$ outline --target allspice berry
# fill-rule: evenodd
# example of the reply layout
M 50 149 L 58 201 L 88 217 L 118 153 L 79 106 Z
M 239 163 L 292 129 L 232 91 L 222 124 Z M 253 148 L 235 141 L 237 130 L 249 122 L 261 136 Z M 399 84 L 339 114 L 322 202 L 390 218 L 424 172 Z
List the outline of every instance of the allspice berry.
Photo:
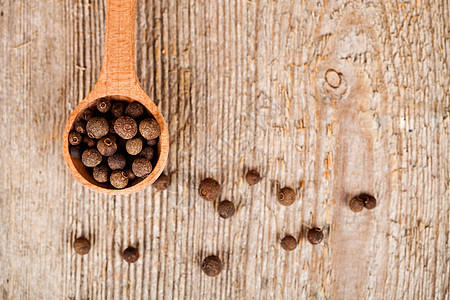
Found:
M 109 111 L 111 107 L 111 103 L 108 99 L 104 98 L 102 98 L 98 100 L 97 104 L 97 108 L 99 112 L 104 113 L 108 112 Z
M 280 243 L 282 248 L 287 251 L 293 251 L 297 246 L 297 240 L 292 236 L 288 235 L 282 239 Z
M 161 174 L 159 178 L 153 183 L 153 187 L 158 191 L 162 191 L 167 189 L 170 184 L 170 177 L 164 174 Z
M 117 118 L 123 115 L 125 110 L 125 107 L 123 103 L 121 102 L 115 102 L 112 106 L 111 111 L 112 115 L 116 118 Z
M 96 181 L 102 183 L 104 183 L 108 181 L 108 167 L 105 165 L 98 165 L 93 168 L 93 176 Z
M 111 185 L 116 188 L 119 189 L 125 188 L 127 185 L 129 180 L 125 172 L 120 170 L 116 170 L 111 173 L 110 180 Z
M 154 157 L 155 152 L 154 152 L 153 148 L 149 146 L 145 146 L 140 153 L 140 156 L 149 159 L 147 160 L 152 160 Z
M 364 207 L 364 201 L 358 196 L 354 196 L 356 197 L 352 197 L 349 202 L 349 206 L 350 210 L 356 213 L 362 211 L 362 210 Z
M 89 240 L 84 237 L 79 237 L 74 241 L 72 246 L 77 253 L 81 255 L 85 255 L 90 251 L 91 245 Z
M 219 257 L 212 255 L 214 256 L 209 256 L 204 259 L 201 267 L 204 273 L 208 276 L 214 277 L 220 274 L 223 268 L 222 263 Z
M 256 184 L 260 181 L 260 173 L 255 170 L 251 170 L 247 172 L 246 176 L 246 180 L 249 185 L 252 186 Z
M 109 125 L 108 121 L 104 118 L 100 117 L 91 117 L 87 123 L 86 128 L 87 133 L 90 138 L 100 139 L 109 133 Z
M 82 141 L 82 136 L 79 132 L 73 131 L 69 133 L 69 138 L 68 136 L 69 142 L 70 144 L 76 146 L 74 145 L 79 145 Z
M 100 164 L 102 160 L 102 156 L 99 151 L 95 148 L 87 148 L 83 153 L 81 159 L 82 159 L 82 163 L 87 167 L 94 167 Z
M 134 174 L 138 177 L 144 177 L 150 174 L 153 168 L 151 163 L 148 159 L 144 158 L 138 158 L 134 160 L 132 164 L 132 170 Z
M 115 121 L 114 128 L 115 132 L 121 137 L 125 139 L 130 139 L 134 137 L 137 133 L 137 129 L 138 130 L 136 121 L 130 117 L 126 116 L 121 116 Z
M 219 197 L 220 193 L 220 184 L 215 180 L 211 178 L 207 178 L 203 180 L 202 180 L 199 186 L 199 193 L 200 197 L 207 201 L 213 201 Z
M 359 197 L 363 200 L 365 208 L 371 210 L 375 208 L 377 204 L 377 202 L 374 196 L 366 194 L 361 194 Z
M 125 172 L 129 180 L 134 180 L 136 177 L 137 176 L 133 173 L 131 169 L 127 169 L 126 171 L 125 169 Z
M 113 170 L 120 170 L 125 168 L 126 164 L 126 159 L 124 155 L 119 153 L 117 153 L 113 155 L 109 157 L 108 156 L 107 162 L 109 167 Z
M 317 244 L 319 244 L 323 239 L 324 235 L 321 228 L 312 228 L 308 230 L 307 234 L 307 238 L 310 243 L 314 245 Z
M 133 138 L 126 141 L 126 150 L 128 154 L 132 155 L 136 155 L 140 153 L 142 151 L 143 143 L 142 139 L 139 137 L 135 138 Z
M 160 136 L 161 132 L 161 130 L 160 126 L 156 120 L 151 118 L 147 118 L 140 122 L 139 127 L 139 131 L 144 138 L 148 140 L 154 139 Z
M 82 120 L 77 120 L 74 124 L 74 130 L 80 133 L 81 134 L 85 134 L 86 132 L 86 122 Z
M 77 146 L 71 146 L 69 150 L 70 154 L 73 158 L 80 159 L 82 155 L 82 149 L 79 145 Z
M 130 116 L 135 119 L 139 118 L 140 117 L 144 114 L 144 107 L 138 102 L 132 102 L 128 104 L 125 110 L 125 114 L 126 114 Z
M 226 219 L 232 217 L 235 213 L 235 206 L 232 201 L 226 200 L 222 200 L 224 201 L 219 202 L 217 209 L 219 216 Z
M 83 136 L 82 142 L 88 146 L 89 147 L 95 147 L 97 143 L 97 141 L 87 136 Z
M 292 188 L 286 187 L 285 187 L 281 189 L 278 194 L 278 201 L 281 205 L 288 206 L 292 205 L 295 201 L 296 196 L 295 192 Z
M 114 138 L 107 136 L 100 139 L 97 144 L 97 148 L 100 153 L 104 156 L 110 156 L 114 154 L 117 150 L 117 145 L 114 139 Z
M 135 263 L 139 258 L 139 253 L 137 249 L 133 247 L 127 247 L 123 252 L 123 258 L 126 262 L 131 263 Z
M 110 121 L 109 119 L 109 131 L 111 134 L 115 134 L 116 133 L 114 127 L 115 121 L 116 121 L 115 119 L 111 119 Z
M 155 146 L 158 142 L 158 139 L 156 138 L 154 139 L 147 140 L 147 145 L 151 146 Z
M 91 109 L 87 109 L 82 113 L 81 117 L 86 121 L 89 121 L 94 115 L 95 114 L 93 110 Z

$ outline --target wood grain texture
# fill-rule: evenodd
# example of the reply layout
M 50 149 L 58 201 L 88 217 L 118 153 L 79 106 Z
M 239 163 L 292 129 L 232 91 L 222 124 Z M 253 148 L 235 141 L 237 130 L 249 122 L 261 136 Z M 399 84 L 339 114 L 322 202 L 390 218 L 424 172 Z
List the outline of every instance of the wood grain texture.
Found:
M 0 175 L 0 295 L 2 299 L 101 299 L 108 298 L 222 299 L 237 298 L 260 299 L 450 299 L 450 248 L 450 80 L 448 60 L 450 49 L 450 5 L 448 1 L 295 1 L 291 0 L 207 1 L 188 0 L 138 1 L 136 36 L 137 74 L 144 89 L 157 105 L 169 127 L 171 145 L 166 172 L 173 182 L 168 190 L 160 193 L 151 188 L 129 196 L 107 196 L 88 190 L 74 179 L 64 164 L 61 142 L 66 118 L 93 87 L 99 77 L 104 43 L 105 2 L 100 0 L 48 1 L 4 0 L 0 2 L 0 98 L 2 102 L 0 133 L 2 171 Z M 196 191 L 201 178 L 214 176 L 223 186 L 221 197 L 237 204 L 237 214 L 227 221 L 219 218 L 213 205 L 200 199 Z M 377 209 L 354 215 L 346 206 L 349 196 L 361 192 L 374 193 L 379 203 Z M 207 278 L 200 270 L 201 259 L 210 254 L 221 256 L 225 270 L 217 278 Z M 276 189 L 287 185 L 297 190 L 297 200 L 291 207 L 283 207 L 276 202 Z M 314 247 L 305 241 L 306 228 L 317 225 L 324 228 L 325 242 Z M 88 256 L 76 255 L 70 243 L 82 234 L 94 243 Z M 130 244 L 139 248 L 142 257 L 133 266 L 123 262 L 120 252 Z M 300 238 L 300 244 L 294 252 L 284 252 L 278 242 L 287 233 Z M 258 185 L 249 188 L 243 177 L 249 168 L 257 168 L 264 177 Z M 324 75 L 331 68 L 341 74 L 341 86 L 330 89 Z

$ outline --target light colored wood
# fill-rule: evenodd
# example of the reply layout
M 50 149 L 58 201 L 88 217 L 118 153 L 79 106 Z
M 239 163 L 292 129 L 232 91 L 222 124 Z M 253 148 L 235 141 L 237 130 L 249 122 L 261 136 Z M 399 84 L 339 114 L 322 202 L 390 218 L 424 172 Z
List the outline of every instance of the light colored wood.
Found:
M 165 167 L 169 149 L 169 136 L 168 129 L 163 117 L 154 103 L 142 88 L 137 77 L 135 59 L 135 42 L 136 0 L 106 0 L 106 42 L 102 68 L 99 78 L 93 89 L 83 101 L 72 112 L 66 124 L 63 139 L 65 161 L 73 176 L 82 184 L 95 191 L 108 194 L 123 195 L 138 192 L 154 182 L 160 175 Z M 146 178 L 123 189 L 110 188 L 107 184 L 102 184 L 95 181 L 87 168 L 83 165 L 79 159 L 74 159 L 69 152 L 68 134 L 73 130 L 73 125 L 79 115 L 98 100 L 104 97 L 111 97 L 131 102 L 137 101 L 144 105 L 155 118 L 161 128 L 161 133 L 158 144 L 158 160 L 152 171 Z
M 142 86 L 164 116 L 170 131 L 170 150 L 165 171 L 173 181 L 168 190 L 160 193 L 150 187 L 132 195 L 105 195 L 88 189 L 75 180 L 65 165 L 62 150 L 64 127 L 69 115 L 94 86 L 100 74 L 105 41 L 105 0 L 0 1 L 0 97 L 1 101 L 0 150 L 0 299 L 450 299 L 450 248 L 450 96 L 449 56 L 450 6 L 448 1 L 292 1 L 288 0 L 210 1 L 184 0 L 138 1 L 136 35 L 136 70 Z M 201 178 L 212 176 L 223 185 L 221 199 L 231 199 L 239 209 L 230 220 L 219 219 L 212 204 L 199 199 L 197 188 Z M 352 214 L 345 205 L 350 195 L 364 191 L 374 193 L 380 203 L 374 211 Z M 224 260 L 224 271 L 216 278 L 206 278 L 199 269 L 203 256 L 216 253 Z M 297 190 L 298 200 L 290 207 L 281 207 L 276 200 L 276 188 L 289 185 Z M 304 240 L 307 226 L 322 226 L 326 235 L 323 244 L 313 247 Z M 94 242 L 88 256 L 76 255 L 71 245 L 77 236 L 86 236 Z M 297 249 L 286 254 L 278 243 L 286 233 L 301 238 Z M 142 257 L 132 266 L 122 260 L 121 253 L 128 245 L 137 246 Z M 259 184 L 249 188 L 243 177 L 249 168 L 257 168 L 264 177 Z M 324 77 L 329 68 L 341 73 L 339 88 L 329 88 Z

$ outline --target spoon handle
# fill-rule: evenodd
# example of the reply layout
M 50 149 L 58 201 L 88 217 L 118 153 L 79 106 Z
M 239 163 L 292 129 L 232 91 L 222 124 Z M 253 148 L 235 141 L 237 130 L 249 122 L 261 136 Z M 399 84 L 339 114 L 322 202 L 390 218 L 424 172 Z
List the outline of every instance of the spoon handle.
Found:
M 106 0 L 106 35 L 105 48 L 100 77 L 98 81 L 106 86 L 107 94 L 113 94 L 134 86 L 139 83 L 136 73 L 135 52 L 135 36 L 136 10 L 137 0 Z

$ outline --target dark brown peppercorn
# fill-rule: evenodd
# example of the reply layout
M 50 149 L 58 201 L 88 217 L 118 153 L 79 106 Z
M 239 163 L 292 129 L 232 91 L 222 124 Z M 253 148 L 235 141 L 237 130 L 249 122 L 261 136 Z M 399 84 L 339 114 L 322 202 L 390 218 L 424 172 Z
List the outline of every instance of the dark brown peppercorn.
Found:
M 115 132 L 121 137 L 125 139 L 130 139 L 134 137 L 137 133 L 137 124 L 135 120 L 130 117 L 126 116 L 121 116 L 115 121 L 114 128 Z
M 140 154 L 140 156 L 149 159 L 147 160 L 152 160 L 154 156 L 154 151 L 152 147 L 148 146 L 147 146 L 143 148 Z
M 126 108 L 125 113 L 135 119 L 139 118 L 140 117 L 144 114 L 144 107 L 138 102 L 130 102 Z
M 76 146 L 74 145 L 79 145 L 82 141 L 82 136 L 79 132 L 73 131 L 69 133 L 69 142 L 70 144 Z
M 295 192 L 292 188 L 286 187 L 285 187 L 281 189 L 278 194 L 278 202 L 283 205 L 285 206 L 289 206 L 292 205 L 295 201 L 296 196 Z
M 82 114 L 82 116 L 81 116 L 85 121 L 89 121 L 94 115 L 94 111 L 91 109 L 86 109 Z
M 114 139 L 108 136 L 107 136 L 100 139 L 97 144 L 97 148 L 102 155 L 105 156 L 110 156 L 114 154 L 117 150 L 117 145 Z
M 70 150 L 70 154 L 73 158 L 80 159 L 82 155 L 82 150 L 80 146 L 71 146 L 69 152 Z
M 251 170 L 247 172 L 246 176 L 246 180 L 249 185 L 252 186 L 256 184 L 260 181 L 260 174 L 255 170 Z
M 111 185 L 118 189 L 121 189 L 127 186 L 129 180 L 125 172 L 124 172 L 120 170 L 116 170 L 111 173 L 110 180 Z
M 162 191 L 167 189 L 170 184 L 170 177 L 164 174 L 161 174 L 159 178 L 153 183 L 153 187 L 158 191 Z
M 135 155 L 139 154 L 142 150 L 143 142 L 142 143 L 142 138 L 138 137 L 136 138 L 134 138 L 127 140 L 126 145 L 126 151 L 131 155 Z
M 108 161 L 108 166 L 113 170 L 120 170 L 125 168 L 126 164 L 126 159 L 124 155 L 119 153 L 118 153 L 108 157 L 107 163 Z
M 123 252 L 123 258 L 126 262 L 131 263 L 135 263 L 139 258 L 139 253 L 137 249 L 133 247 L 127 247 Z
M 139 124 L 139 131 L 144 138 L 148 140 L 154 139 L 160 136 L 161 132 L 161 130 L 160 126 L 155 119 L 149 118 L 148 118 L 144 120 Z
M 114 127 L 115 121 L 116 121 L 115 119 L 111 119 L 109 122 L 109 131 L 110 133 L 115 134 L 116 133 Z
M 102 183 L 104 183 L 108 181 L 108 167 L 105 165 L 99 165 L 93 168 L 93 176 L 96 181 Z
M 213 201 L 217 199 L 220 194 L 220 184 L 215 180 L 211 178 L 207 178 L 203 180 L 202 180 L 199 186 L 199 193 L 200 197 L 207 201 Z
M 152 169 L 152 165 L 150 161 L 148 159 L 144 158 L 138 158 L 134 160 L 132 164 L 132 170 L 134 174 L 138 177 L 144 177 L 151 173 Z
M 85 134 L 86 132 L 86 122 L 82 120 L 77 120 L 74 124 L 74 130 L 80 133 L 81 134 Z
M 376 198 L 371 195 L 366 194 L 362 194 L 359 196 L 362 200 L 363 198 L 364 206 L 365 208 L 371 210 L 375 208 L 377 204 Z
M 151 146 L 155 146 L 158 142 L 158 141 L 157 137 L 156 139 L 153 139 L 147 140 L 147 145 Z
M 76 252 L 81 255 L 85 255 L 90 251 L 91 245 L 89 240 L 83 237 L 79 237 L 81 238 L 77 238 L 73 243 L 73 247 Z
M 222 263 L 219 257 L 212 255 L 214 256 L 209 256 L 204 259 L 201 267 L 204 273 L 208 276 L 214 277 L 220 274 L 222 270 Z
M 222 201 L 218 204 L 217 211 L 220 217 L 225 218 L 225 219 L 228 218 L 232 217 L 235 213 L 235 208 L 234 203 L 228 200 L 223 200 L 225 201 Z
M 287 251 L 292 251 L 296 248 L 297 244 L 297 242 L 295 238 L 289 235 L 282 239 L 280 243 L 283 249 Z
M 136 177 L 134 173 L 133 173 L 131 169 L 127 169 L 125 172 L 129 180 L 134 180 Z
M 115 118 L 117 118 L 123 115 L 124 113 L 125 108 L 123 103 L 119 102 L 116 102 L 112 105 L 111 112 Z
M 83 164 L 87 167 L 94 167 L 100 164 L 102 160 L 102 156 L 96 148 L 89 148 L 85 150 L 82 155 L 82 160 Z
M 308 230 L 307 234 L 307 238 L 310 243 L 313 244 L 313 245 L 318 244 L 322 241 L 324 236 L 322 230 L 319 228 L 312 228 Z
M 87 136 L 83 136 L 82 142 L 88 146 L 89 147 L 95 147 L 97 143 L 97 141 Z
M 358 196 L 354 196 L 356 197 L 351 198 L 349 202 L 349 206 L 350 210 L 356 213 L 362 211 L 362 210 L 364 207 L 364 201 Z
M 108 121 L 104 118 L 100 117 L 93 117 L 87 122 L 86 129 L 87 133 L 90 138 L 100 139 L 109 133 L 109 125 Z
M 111 107 L 111 103 L 108 99 L 104 98 L 100 99 L 99 99 L 97 103 L 97 108 L 99 112 L 104 113 L 108 112 L 109 111 Z

